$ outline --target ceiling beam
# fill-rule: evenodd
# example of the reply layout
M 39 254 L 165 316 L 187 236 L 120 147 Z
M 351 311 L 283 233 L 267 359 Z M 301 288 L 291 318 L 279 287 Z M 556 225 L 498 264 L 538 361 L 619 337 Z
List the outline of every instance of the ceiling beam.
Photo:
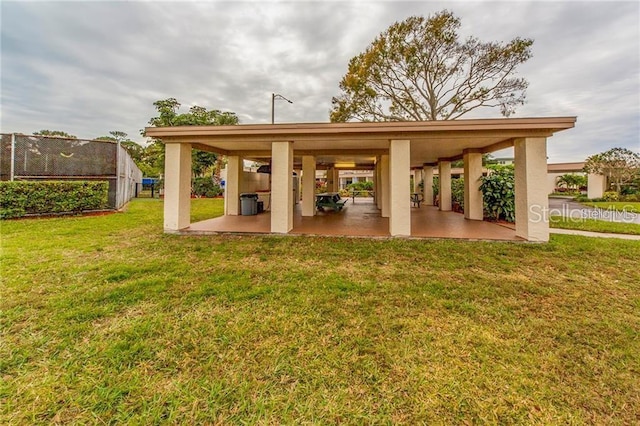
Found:
M 197 149 L 203 151 L 210 152 L 222 155 L 233 155 L 229 153 L 229 151 L 211 146 L 198 143 L 193 143 L 191 144 L 193 149 Z

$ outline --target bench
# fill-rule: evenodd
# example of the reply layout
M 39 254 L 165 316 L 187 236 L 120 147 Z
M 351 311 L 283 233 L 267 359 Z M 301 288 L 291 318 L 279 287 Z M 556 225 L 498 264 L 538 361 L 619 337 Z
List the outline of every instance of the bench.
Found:
M 348 199 L 342 199 L 338 193 L 323 193 L 319 194 L 316 194 L 316 208 L 320 211 L 324 211 L 325 208 L 329 208 L 337 211 L 341 211 L 345 204 L 347 203 Z

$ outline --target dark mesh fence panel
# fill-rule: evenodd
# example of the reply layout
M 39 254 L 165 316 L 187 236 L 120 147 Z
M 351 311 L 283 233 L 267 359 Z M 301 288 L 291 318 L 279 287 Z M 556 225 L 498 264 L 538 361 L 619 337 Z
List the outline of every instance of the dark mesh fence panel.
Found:
M 0 180 L 10 180 L 11 166 L 11 134 L 2 134 L 0 141 Z
M 142 181 L 142 174 L 124 148 L 120 147 L 120 156 L 118 156 L 118 146 L 116 142 L 73 139 L 15 134 L 14 168 L 14 180 L 94 180 L 107 181 L 109 185 L 108 193 L 109 207 L 118 209 L 133 197 L 135 185 Z M 12 134 L 0 134 L 0 180 L 11 180 L 12 144 Z M 118 158 L 120 158 L 120 176 L 118 176 Z
M 116 165 L 117 143 L 21 135 L 16 135 L 15 168 L 15 178 L 28 177 L 83 177 L 116 176 Z

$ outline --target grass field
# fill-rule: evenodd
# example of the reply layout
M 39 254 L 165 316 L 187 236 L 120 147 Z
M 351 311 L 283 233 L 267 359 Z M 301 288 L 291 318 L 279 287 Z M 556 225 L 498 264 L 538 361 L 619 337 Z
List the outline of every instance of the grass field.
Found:
M 551 424 L 637 424 L 640 407 L 640 242 L 554 235 L 548 244 L 255 236 L 184 237 L 162 234 L 162 203 L 157 200 L 138 200 L 126 212 L 108 216 L 2 221 L 2 281 L 0 288 L 0 424 L 104 423 L 259 424 L 417 424 L 528 423 Z M 194 221 L 221 213 L 219 200 L 196 200 L 193 204 Z
M 549 218 L 549 223 L 551 228 L 570 229 L 593 232 L 640 235 L 640 224 L 634 223 L 615 222 L 603 220 L 576 218 L 570 218 L 554 215 Z
M 640 202 L 585 202 L 581 204 L 583 204 L 590 207 L 594 207 L 606 210 L 625 211 L 631 213 L 640 213 Z

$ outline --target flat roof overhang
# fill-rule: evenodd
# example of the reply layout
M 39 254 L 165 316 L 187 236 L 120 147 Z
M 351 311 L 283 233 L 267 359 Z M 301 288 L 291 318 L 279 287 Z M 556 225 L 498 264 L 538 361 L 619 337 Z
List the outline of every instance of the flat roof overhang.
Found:
M 194 148 L 226 155 L 235 155 L 254 160 L 271 158 L 271 142 L 293 141 L 294 156 L 314 155 L 318 164 L 353 163 L 355 168 L 364 168 L 375 163 L 376 155 L 388 154 L 390 140 L 411 140 L 411 166 L 416 168 L 435 163 L 441 159 L 455 160 L 461 158 L 464 150 L 488 153 L 513 146 L 514 139 L 532 137 L 551 137 L 554 133 L 575 127 L 576 117 L 540 117 L 528 118 L 474 119 L 419 122 L 363 122 L 329 123 L 265 124 L 251 124 L 228 126 L 197 126 L 149 127 L 145 129 L 145 136 L 159 139 L 166 143 L 190 143 Z

